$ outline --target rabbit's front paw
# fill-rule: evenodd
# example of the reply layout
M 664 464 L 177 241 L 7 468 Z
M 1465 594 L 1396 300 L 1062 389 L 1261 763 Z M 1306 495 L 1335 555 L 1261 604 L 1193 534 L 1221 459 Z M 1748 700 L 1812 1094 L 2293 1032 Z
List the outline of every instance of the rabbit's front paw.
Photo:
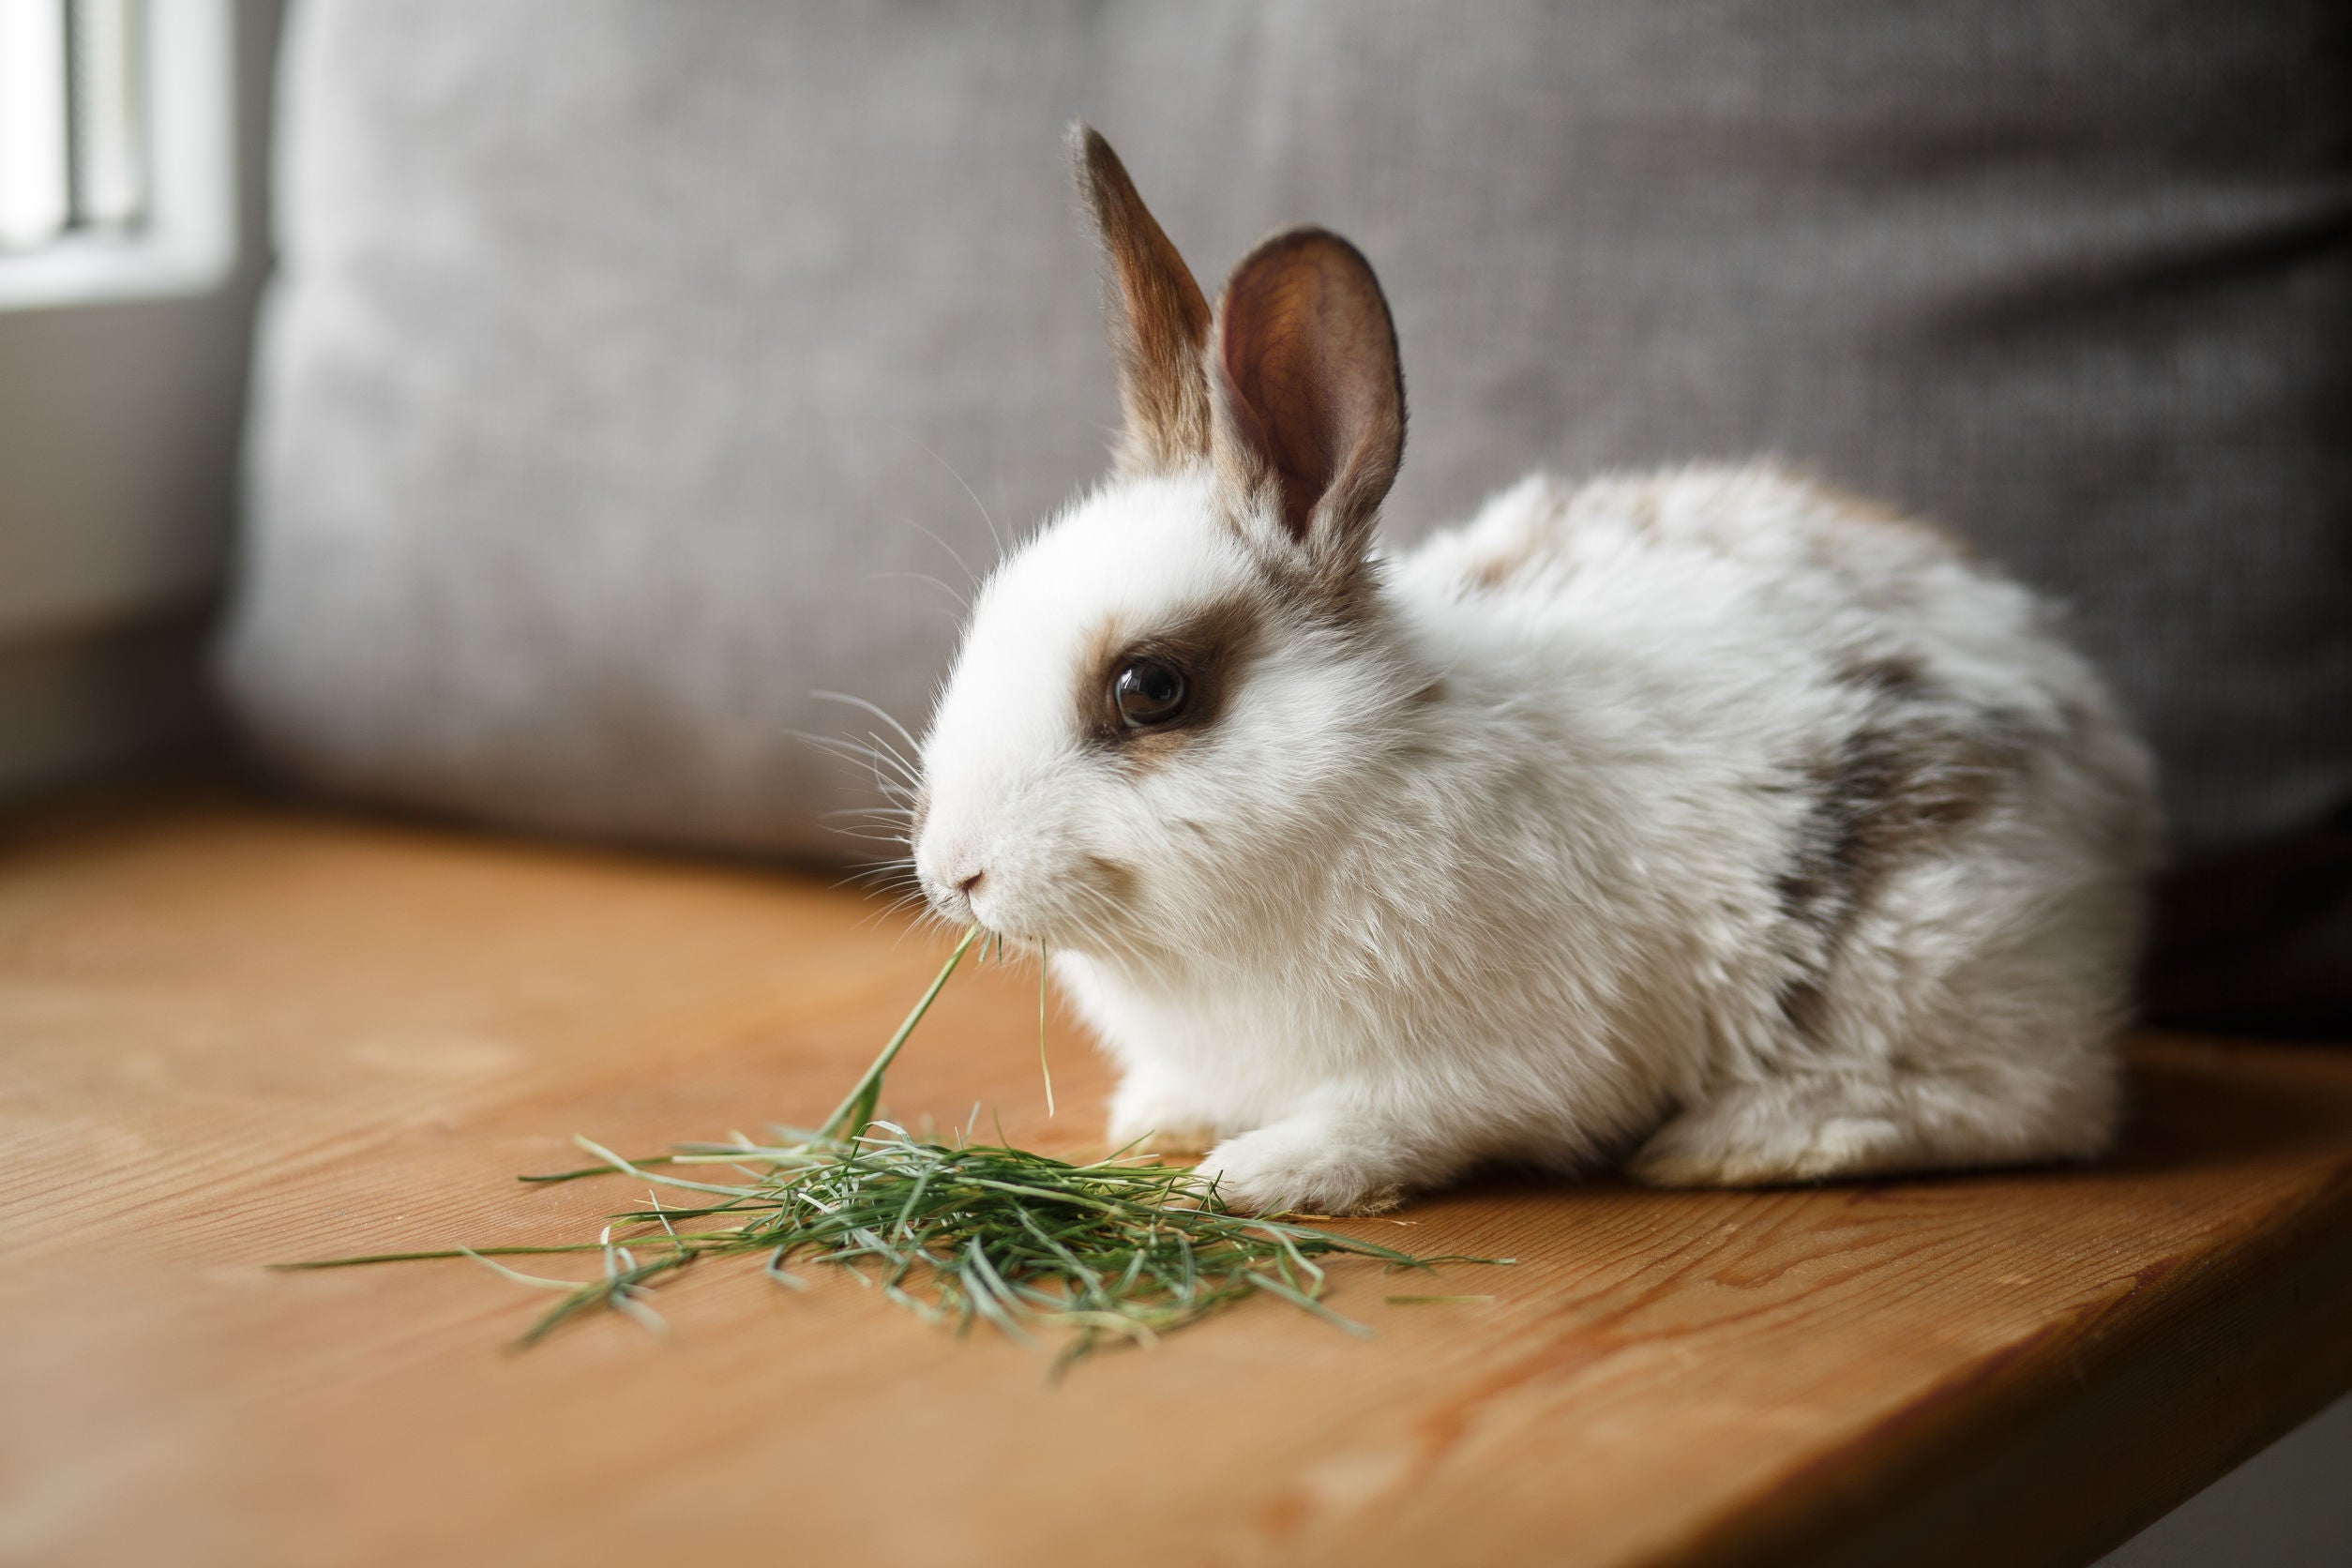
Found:
M 1371 1214 L 1395 1208 L 1402 1201 L 1403 1186 L 1382 1152 L 1355 1144 L 1321 1122 L 1302 1118 L 1244 1134 L 1217 1145 L 1198 1168 L 1199 1174 L 1214 1179 L 1218 1198 L 1235 1211 L 1256 1214 Z
M 1131 1078 L 1121 1085 L 1111 1100 L 1108 1133 L 1112 1146 L 1142 1153 L 1199 1154 L 1214 1147 L 1225 1134 L 1211 1117 L 1198 1107 L 1147 1080 Z
M 1155 1155 L 1199 1156 L 1216 1145 L 1221 1136 L 1214 1127 L 1202 1125 L 1178 1125 L 1165 1128 L 1154 1127 L 1148 1131 L 1113 1140 L 1116 1147 L 1128 1153 Z

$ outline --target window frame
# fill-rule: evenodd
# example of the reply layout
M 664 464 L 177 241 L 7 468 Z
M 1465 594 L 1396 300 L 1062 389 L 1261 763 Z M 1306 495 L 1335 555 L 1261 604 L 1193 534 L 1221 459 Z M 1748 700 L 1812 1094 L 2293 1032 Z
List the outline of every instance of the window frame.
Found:
M 144 10 L 145 202 L 140 221 L 125 228 L 71 229 L 30 249 L 0 251 L 0 311 L 207 294 L 228 285 L 238 264 L 234 32 L 231 0 L 151 0 Z

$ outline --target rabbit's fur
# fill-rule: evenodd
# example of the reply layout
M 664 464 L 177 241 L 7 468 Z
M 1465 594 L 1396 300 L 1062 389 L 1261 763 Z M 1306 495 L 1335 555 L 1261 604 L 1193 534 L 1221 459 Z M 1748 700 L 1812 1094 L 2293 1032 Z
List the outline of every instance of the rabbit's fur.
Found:
M 2044 604 L 1937 532 L 1768 465 L 1569 485 L 1535 475 L 1401 559 L 1373 549 L 1373 525 L 1403 448 L 1404 401 L 1387 309 L 1366 264 L 1335 235 L 1291 230 L 1251 252 L 1211 310 L 1100 137 L 1079 130 L 1078 170 L 1105 239 L 1125 429 L 1117 474 L 1032 537 L 989 577 L 923 748 L 914 862 L 938 912 L 1048 949 L 1056 977 L 1122 1069 L 1109 1135 L 1201 1147 L 1227 1199 L 1257 1211 L 1369 1212 L 1490 1159 L 1572 1167 L 1629 1152 L 1636 1175 L 1668 1184 L 1750 1184 L 2093 1155 L 2108 1145 L 2118 1112 L 2113 1037 L 2125 1014 L 2159 829 L 2147 757 Z M 1168 690 L 1172 667 L 1184 694 L 1171 716 L 1131 722 Z

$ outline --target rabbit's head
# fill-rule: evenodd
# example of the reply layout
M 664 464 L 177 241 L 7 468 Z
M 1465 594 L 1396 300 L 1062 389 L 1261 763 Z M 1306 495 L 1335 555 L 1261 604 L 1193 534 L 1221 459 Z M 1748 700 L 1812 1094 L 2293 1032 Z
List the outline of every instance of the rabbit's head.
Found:
M 1320 229 L 1294 229 L 1263 241 L 1234 269 L 1213 310 L 1103 138 L 1081 126 L 1073 135 L 1078 175 L 1108 256 L 1108 310 L 1124 424 L 1113 475 L 1041 529 L 988 577 L 922 749 L 923 786 L 914 826 L 915 866 L 931 904 L 945 919 L 1109 959 L 1247 941 L 1276 924 L 1389 775 L 1408 765 L 1399 720 L 1424 685 L 1401 656 L 1369 543 L 1401 457 L 1406 414 L 1393 324 L 1377 280 L 1354 247 Z

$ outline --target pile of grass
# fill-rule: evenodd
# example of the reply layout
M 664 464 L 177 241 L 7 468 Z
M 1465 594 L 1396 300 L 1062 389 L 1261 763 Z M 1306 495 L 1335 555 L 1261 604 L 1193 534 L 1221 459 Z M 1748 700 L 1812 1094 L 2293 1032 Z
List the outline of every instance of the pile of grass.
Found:
M 983 1321 L 1019 1341 L 1036 1343 L 1033 1329 L 1064 1331 L 1056 1370 L 1108 1339 L 1147 1344 L 1227 1304 L 1262 1293 L 1355 1334 L 1369 1332 L 1324 1304 L 1327 1276 L 1318 1259 L 1351 1255 L 1395 1269 L 1426 1270 L 1442 1261 L 1509 1261 L 1416 1255 L 1292 1221 L 1231 1214 L 1208 1178 L 1128 1153 L 1078 1165 L 1006 1145 L 923 1139 L 877 1116 L 884 1074 L 981 933 L 969 930 L 897 1032 L 834 1113 L 816 1130 L 774 1129 L 775 1142 L 684 1143 L 666 1155 L 629 1160 L 581 1138 L 596 1165 L 521 1180 L 535 1184 L 622 1175 L 647 1183 L 647 1206 L 612 1214 L 596 1240 L 538 1246 L 488 1246 L 372 1255 L 276 1265 L 298 1271 L 462 1257 L 559 1296 L 520 1339 L 527 1346 L 580 1315 L 608 1309 L 660 1329 L 648 1298 L 654 1284 L 712 1255 L 761 1257 L 767 1276 L 791 1289 L 807 1289 L 794 1264 L 840 1265 L 899 1306 L 963 1332 Z M 496 1261 L 504 1256 L 599 1253 L 602 1272 L 583 1282 L 545 1278 Z M 1398 1304 L 1486 1297 L 1390 1296 Z M 656 1188 L 691 1195 L 665 1204 Z

